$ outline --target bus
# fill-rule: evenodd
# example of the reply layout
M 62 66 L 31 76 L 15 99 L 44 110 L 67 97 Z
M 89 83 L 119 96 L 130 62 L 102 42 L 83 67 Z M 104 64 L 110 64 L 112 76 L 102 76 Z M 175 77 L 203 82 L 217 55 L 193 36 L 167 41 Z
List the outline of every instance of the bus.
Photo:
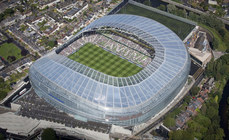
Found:
M 19 95 L 21 95 L 25 93 L 26 92 L 26 88 L 25 88 L 19 92 Z

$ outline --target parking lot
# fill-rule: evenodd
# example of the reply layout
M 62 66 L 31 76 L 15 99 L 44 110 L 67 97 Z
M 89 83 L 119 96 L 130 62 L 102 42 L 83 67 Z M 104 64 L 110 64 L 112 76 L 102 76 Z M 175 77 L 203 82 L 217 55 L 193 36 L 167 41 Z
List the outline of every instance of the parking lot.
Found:
M 56 109 L 52 106 L 48 104 L 45 100 L 37 96 L 33 89 L 31 91 L 16 101 L 15 102 L 16 104 L 20 104 L 21 106 L 21 108 L 19 112 L 18 111 L 18 115 L 20 115 L 35 119 L 41 120 L 45 120 L 58 123 L 65 124 L 65 126 L 71 127 L 75 128 L 76 127 L 93 130 L 96 131 L 105 133 L 109 133 L 109 131 L 111 127 L 110 125 L 99 123 L 87 121 L 89 122 L 85 122 L 81 121 L 75 119 L 67 114 Z

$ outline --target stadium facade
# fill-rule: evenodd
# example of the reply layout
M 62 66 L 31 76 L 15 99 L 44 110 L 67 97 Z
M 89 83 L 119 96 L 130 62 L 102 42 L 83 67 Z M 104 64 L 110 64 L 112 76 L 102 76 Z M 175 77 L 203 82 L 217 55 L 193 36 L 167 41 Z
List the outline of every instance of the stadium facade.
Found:
M 165 26 L 153 20 L 138 16 L 121 14 L 123 15 L 113 15 L 105 16 L 95 21 L 83 29 L 67 42 L 54 51 L 34 62 L 30 68 L 29 74 L 32 86 L 37 94 L 49 103 L 59 109 L 65 112 L 73 115 L 77 119 L 85 121 L 93 121 L 110 124 L 114 124 L 124 126 L 133 126 L 145 122 L 155 115 L 169 104 L 182 89 L 187 80 L 190 69 L 190 57 L 183 43 L 178 36 Z M 65 56 L 59 54 L 62 50 L 89 32 L 93 32 L 96 30 L 103 30 L 105 27 L 113 30 L 117 30 L 134 35 L 154 48 L 154 57 L 151 62 L 135 75 L 127 77 L 116 77 L 105 74 L 72 60 Z

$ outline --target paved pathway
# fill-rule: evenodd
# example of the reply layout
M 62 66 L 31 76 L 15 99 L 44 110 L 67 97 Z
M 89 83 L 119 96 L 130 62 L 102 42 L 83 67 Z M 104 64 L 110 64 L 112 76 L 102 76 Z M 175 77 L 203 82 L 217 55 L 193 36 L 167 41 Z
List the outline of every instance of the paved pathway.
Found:
M 225 54 L 224 52 L 218 51 L 213 50 L 212 52 L 214 57 L 214 60 L 216 60 L 221 57 L 221 56 Z

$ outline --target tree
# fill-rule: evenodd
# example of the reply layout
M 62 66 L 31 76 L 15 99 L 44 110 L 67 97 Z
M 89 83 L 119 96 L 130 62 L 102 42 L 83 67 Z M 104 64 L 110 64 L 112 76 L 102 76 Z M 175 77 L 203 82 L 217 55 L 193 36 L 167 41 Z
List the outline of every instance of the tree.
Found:
M 194 136 L 190 133 L 186 131 L 183 131 L 183 140 L 193 140 L 194 138 Z
M 186 17 L 186 12 L 183 8 L 183 10 L 181 9 L 177 9 L 176 11 L 176 15 L 183 17 Z
M 190 90 L 192 91 L 190 91 L 192 96 L 196 96 L 199 92 L 200 88 L 196 86 L 195 86 Z
M 218 126 L 216 127 L 217 126 L 213 126 L 211 125 L 206 133 L 204 137 L 204 140 L 217 140 L 215 139 L 219 140 L 223 140 L 223 138 L 225 135 L 223 129 Z
M 197 15 L 195 13 L 191 12 L 189 12 L 189 18 L 192 20 L 196 21 L 197 19 Z
M 212 42 L 213 49 L 216 50 L 217 49 L 219 44 L 218 40 L 217 40 L 214 38 Z
M 214 107 L 210 106 L 207 108 L 206 114 L 206 118 L 207 117 L 211 119 L 216 115 L 217 115 L 218 112 Z
M 4 21 L 4 14 L 2 12 L 0 15 L 0 23 L 3 19 Z
M 217 81 L 221 79 L 222 78 L 220 73 L 217 73 L 215 76 L 215 78 Z
M 24 12 L 23 6 L 17 6 L 16 9 L 22 13 Z
M 172 140 L 183 140 L 183 131 L 182 130 L 179 130 L 175 131 L 170 131 L 169 135 L 169 139 Z
M 222 65 L 220 69 L 221 70 L 219 70 L 221 75 L 226 75 L 224 76 L 228 77 L 229 71 L 229 65 Z
M 223 139 L 224 135 L 225 136 L 224 132 L 222 128 L 218 128 L 216 131 L 216 139 L 219 139 L 217 140 Z
M 9 16 L 11 16 L 16 12 L 11 8 L 6 9 L 3 13 L 0 14 L 0 22 Z
M 31 6 L 31 10 L 33 13 L 37 13 L 36 12 L 38 9 L 36 4 L 32 4 Z
M 55 40 L 50 40 L 47 44 L 48 46 L 53 47 L 57 45 L 57 41 Z
M 151 4 L 150 0 L 145 0 L 143 3 L 144 5 L 151 6 Z
M 8 56 L 7 59 L 9 62 L 12 62 L 16 60 L 16 57 L 14 56 Z
M 191 98 L 188 94 L 188 96 L 185 96 L 184 100 L 184 104 L 185 103 L 189 104 Z
M 0 100 L 7 96 L 7 94 L 10 90 L 10 86 L 11 85 L 7 84 L 7 82 L 5 82 L 3 78 L 0 78 Z
M 205 138 L 204 136 L 204 140 L 215 140 L 215 138 L 214 134 L 210 133 L 208 135 L 207 134 Z
M 219 31 L 218 31 L 221 36 L 224 37 L 226 33 L 225 29 L 221 28 L 220 27 Z
M 186 131 L 180 130 L 176 130 L 178 131 L 170 131 L 169 136 L 169 140 L 193 140 L 194 138 L 194 136 L 192 135 L 193 134 Z
M 87 14 L 86 10 L 85 12 L 84 10 L 83 15 L 86 16 Z
M 167 7 L 167 11 L 170 13 L 175 14 L 177 10 L 176 6 L 172 4 L 168 4 Z
M 46 5 L 45 10 L 49 9 L 49 6 L 47 6 Z
M 40 57 L 38 53 L 39 52 L 35 52 L 35 58 L 39 59 L 38 58 Z
M 187 131 L 191 133 L 196 137 L 198 137 L 198 139 L 201 139 L 202 138 L 202 134 L 204 134 L 208 129 L 202 125 L 197 122 L 193 121 L 195 120 L 191 120 L 187 122 L 188 127 Z
M 9 16 L 13 15 L 15 11 L 11 8 L 9 8 L 4 11 L 5 16 Z
M 221 5 L 223 1 L 224 0 L 216 0 L 219 5 Z
M 204 8 L 203 6 L 204 11 L 208 11 L 209 6 L 208 5 L 204 5 Z
M 159 9 L 163 11 L 166 11 L 166 6 L 162 4 L 159 4 L 161 5 L 156 8 Z
M 226 51 L 226 53 L 229 53 L 229 47 Z
M 192 3 L 191 1 L 191 6 L 195 8 L 196 8 L 198 7 L 198 3 L 197 3 L 193 1 Z
M 209 5 L 205 4 L 204 0 L 200 5 L 202 8 L 203 9 L 205 10 L 203 11 L 207 11 L 208 10 L 208 6 Z
M 26 56 L 28 53 L 29 52 L 25 49 L 22 49 L 21 54 L 22 56 Z
M 208 128 L 211 124 L 211 120 L 207 117 L 201 114 L 199 114 L 194 118 L 194 122 L 195 121 L 201 125 L 202 125 L 206 128 Z M 205 107 L 206 107 L 206 106 L 205 105 Z
M 28 3 L 28 1 L 26 0 L 20 0 L 20 2 L 24 5 Z
M 4 140 L 5 139 L 3 134 L 0 133 L 0 140 Z
M 206 104 L 203 104 L 201 108 L 201 112 L 204 116 L 206 114 L 206 110 L 207 110 Z
M 43 130 L 41 137 L 42 140 L 57 140 L 55 132 L 52 128 L 47 128 Z
M 214 67 L 214 61 L 212 58 L 211 60 L 207 65 L 207 67 L 205 73 L 208 77 L 213 77 Z

